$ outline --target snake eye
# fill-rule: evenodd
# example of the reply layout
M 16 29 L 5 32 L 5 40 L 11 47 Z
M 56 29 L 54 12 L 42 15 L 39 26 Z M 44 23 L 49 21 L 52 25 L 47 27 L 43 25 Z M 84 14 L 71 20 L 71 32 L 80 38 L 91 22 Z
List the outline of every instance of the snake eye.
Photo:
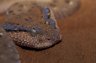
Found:
M 2 37 L 4 35 L 1 31 L 0 33 L 0 37 Z
M 30 30 L 32 31 L 30 32 L 32 36 L 37 36 L 38 34 L 42 35 L 43 34 L 43 30 L 39 27 L 34 27 Z
M 37 29 L 36 31 L 33 27 L 31 31 L 35 33 L 37 32 Z
M 31 30 L 31 32 L 36 33 L 37 33 L 37 34 L 42 32 L 42 29 L 39 27 L 33 27 Z

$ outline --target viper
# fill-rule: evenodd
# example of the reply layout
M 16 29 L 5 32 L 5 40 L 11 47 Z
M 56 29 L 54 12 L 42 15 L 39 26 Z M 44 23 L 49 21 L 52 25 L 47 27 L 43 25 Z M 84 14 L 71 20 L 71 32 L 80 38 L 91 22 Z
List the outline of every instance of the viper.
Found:
M 7 10 L 4 14 L 5 20 L 4 18 L 4 23 L 1 25 L 3 28 L 8 34 L 15 43 L 15 44 L 20 46 L 23 47 L 38 49 L 42 49 L 50 47 L 60 42 L 61 40 L 61 36 L 59 28 L 56 21 L 55 20 L 50 13 L 50 10 L 48 8 L 44 8 L 42 12 L 40 9 L 40 7 L 32 6 L 25 11 L 22 6 L 26 4 L 24 4 L 18 3 L 14 5 Z M 26 6 L 27 8 L 27 5 Z

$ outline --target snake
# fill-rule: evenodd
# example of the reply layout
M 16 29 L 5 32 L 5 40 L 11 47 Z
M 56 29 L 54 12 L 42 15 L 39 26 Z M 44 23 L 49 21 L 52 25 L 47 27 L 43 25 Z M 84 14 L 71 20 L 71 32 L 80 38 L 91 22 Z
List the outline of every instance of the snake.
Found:
M 19 46 L 33 49 L 43 49 L 50 48 L 50 47 L 55 45 L 62 41 L 62 37 L 60 31 L 59 26 L 58 26 L 56 18 L 65 17 L 71 15 L 79 8 L 80 4 L 80 0 L 49 0 L 13 0 L 4 0 L 0 1 L 0 13 L 4 13 L 5 19 L 3 24 L 0 24 L 0 49 L 1 47 L 0 54 L 0 62 L 5 63 L 7 61 L 11 63 L 21 63 L 18 52 L 15 47 L 14 43 Z M 3 39 L 7 38 L 6 39 L 6 40 Z
M 13 41 L 13 43 L 14 41 L 16 45 L 23 47 L 34 49 L 43 49 L 48 48 L 60 42 L 61 40 L 61 36 L 60 31 L 58 26 L 57 28 L 57 24 L 55 20 L 49 17 L 52 17 L 49 14 L 50 12 L 48 8 L 44 8 L 42 12 L 41 11 L 38 6 L 36 7 L 32 6 L 31 9 L 28 10 L 28 12 L 23 11 L 25 12 L 23 14 L 22 8 L 19 8 L 18 5 L 17 3 L 17 5 L 13 6 L 17 8 L 13 9 L 10 6 L 10 9 L 4 14 L 5 18 L 5 21 L 7 21 L 3 24 L 2 25 L 3 29 L 8 33 L 9 37 L 11 37 Z M 37 14 L 33 12 L 32 13 L 32 9 L 36 11 L 37 10 L 39 10 Z M 38 14 L 39 12 L 39 16 Z

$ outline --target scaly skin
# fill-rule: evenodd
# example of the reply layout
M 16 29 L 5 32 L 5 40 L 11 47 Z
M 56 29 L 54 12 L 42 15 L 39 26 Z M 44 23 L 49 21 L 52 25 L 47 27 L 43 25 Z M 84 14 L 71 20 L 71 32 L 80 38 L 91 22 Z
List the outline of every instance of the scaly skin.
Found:
M 16 4 L 15 6 L 12 7 L 12 8 L 9 8 L 9 10 L 7 10 L 7 12 L 5 13 L 5 17 L 6 19 L 5 19 L 5 23 L 3 24 L 3 27 L 15 43 L 16 44 L 22 47 L 35 48 L 35 49 L 44 49 L 44 48 L 47 48 L 52 46 L 61 41 L 61 35 L 60 35 L 59 27 L 57 27 L 57 24 L 56 21 L 54 21 L 54 19 L 52 19 L 50 20 L 50 18 L 51 16 L 49 17 L 49 16 L 46 16 L 49 17 L 49 18 L 47 18 L 47 20 L 44 19 L 43 18 L 42 16 L 44 15 L 42 13 L 39 7 L 35 7 L 33 6 L 29 8 L 26 12 L 24 10 L 22 10 L 22 8 L 19 8 L 18 4 Z M 37 13 L 34 13 L 34 12 L 37 12 Z M 45 22 L 47 21 L 48 23 Z M 47 20 L 49 20 L 48 22 Z M 20 9 L 18 10 L 18 9 Z M 21 5 L 20 5 L 21 6 Z M 11 25 L 10 25 L 11 24 Z

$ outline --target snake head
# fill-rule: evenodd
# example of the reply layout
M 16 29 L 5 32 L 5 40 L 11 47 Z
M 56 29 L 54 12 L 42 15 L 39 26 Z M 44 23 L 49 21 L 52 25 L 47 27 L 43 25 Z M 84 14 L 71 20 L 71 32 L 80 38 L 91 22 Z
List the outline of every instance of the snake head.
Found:
M 56 28 L 54 28 L 51 26 L 47 24 L 42 22 L 43 23 L 36 21 L 35 22 L 37 23 L 30 24 L 31 26 L 30 27 L 28 26 L 18 25 L 15 23 L 16 24 L 12 23 L 7 23 L 3 24 L 3 28 L 5 29 L 8 34 L 12 39 L 15 43 L 16 44 L 20 46 L 25 47 L 39 49 L 47 48 L 52 46 L 60 42 L 61 40 L 60 30 Z
M 18 4 L 17 7 L 15 6 L 16 8 L 14 8 L 13 6 L 11 12 L 9 12 L 11 8 L 8 8 L 10 9 L 6 12 L 8 13 L 5 13 L 6 21 L 7 22 L 3 24 L 3 27 L 11 38 L 15 43 L 16 44 L 22 47 L 24 47 L 36 49 L 43 49 L 48 48 L 60 42 L 61 40 L 61 36 L 59 28 L 57 28 L 56 20 L 55 22 L 54 19 L 50 18 L 43 19 L 45 18 L 41 17 L 44 15 L 46 17 L 48 17 L 48 15 L 45 15 L 41 12 L 40 8 L 39 8 L 35 6 L 36 7 L 30 7 L 32 8 L 28 10 L 31 12 L 21 13 L 19 14 L 18 15 L 19 11 L 15 11 L 18 9 Z M 22 11 L 24 10 L 20 11 L 21 12 L 24 12 Z M 48 23 L 48 24 L 46 23 L 47 21 Z

